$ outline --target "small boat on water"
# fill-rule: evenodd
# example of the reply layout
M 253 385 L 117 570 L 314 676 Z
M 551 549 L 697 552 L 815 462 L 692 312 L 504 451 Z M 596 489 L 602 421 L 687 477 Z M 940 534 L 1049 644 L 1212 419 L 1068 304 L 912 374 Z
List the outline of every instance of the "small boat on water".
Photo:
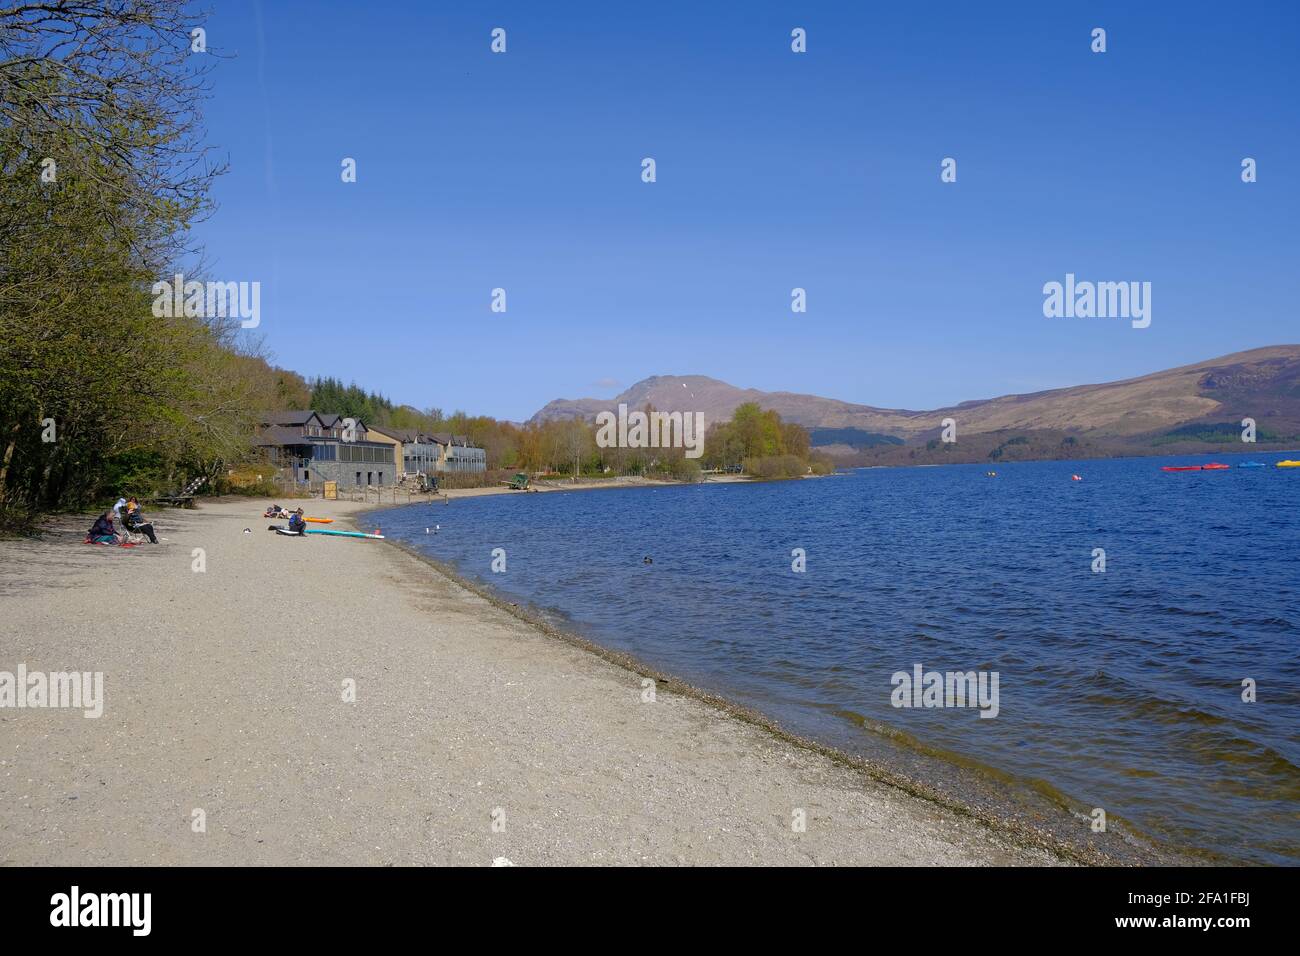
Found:
M 1238 463 L 1236 467 L 1241 468 L 1262 468 L 1267 466 L 1264 462 L 1253 462 L 1248 462 Z
M 1081 476 L 1077 474 L 1072 474 L 1071 479 L 1073 481 L 1081 481 L 1083 480 Z
M 1162 471 L 1170 472 L 1193 471 L 1198 471 L 1202 470 L 1204 466 L 1198 465 L 1192 465 L 1190 466 L 1162 466 Z
M 1276 462 L 1276 467 L 1283 468 L 1300 467 L 1300 461 L 1294 460 L 1284 460 Z
M 1230 469 L 1231 466 L 1227 464 L 1212 462 L 1203 466 L 1203 470 L 1223 470 Z

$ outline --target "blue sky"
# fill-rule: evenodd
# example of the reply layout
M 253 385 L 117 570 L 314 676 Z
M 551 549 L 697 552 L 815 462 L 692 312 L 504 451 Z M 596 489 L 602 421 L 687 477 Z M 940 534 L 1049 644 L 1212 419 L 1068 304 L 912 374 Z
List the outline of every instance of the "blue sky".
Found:
M 199 228 L 214 278 L 263 282 L 261 333 L 279 365 L 356 382 L 404 403 L 524 419 L 552 397 L 609 396 L 651 374 L 707 374 L 744 387 L 809 392 L 877 406 L 926 408 L 1000 394 L 1122 378 L 1252 347 L 1297 341 L 1298 185 L 1292 165 L 1300 151 L 1300 5 L 1075 3 L 973 4 L 744 3 L 552 4 L 216 0 L 207 43 L 222 52 L 207 113 L 210 140 L 232 166 L 214 190 L 219 211 Z M 1044 318 L 1042 285 L 1070 272 L 1085 280 L 1152 282 L 1152 326 L 1136 331 L 1125 320 Z M 807 289 L 808 313 L 790 312 L 790 289 Z M 790 52 L 792 28 L 807 29 L 808 53 Z M 1257 159 L 1259 182 L 1241 183 L 1240 161 Z M 508 312 L 489 311 L 492 288 L 507 289 Z M 957 183 L 939 181 L 942 158 L 957 159 Z M 1092 28 L 1107 29 L 1107 53 L 1090 52 Z M 507 53 L 489 51 L 492 28 L 507 30 Z M 342 158 L 357 159 L 357 183 L 340 181 Z M 658 182 L 641 182 L 641 159 L 656 159 Z

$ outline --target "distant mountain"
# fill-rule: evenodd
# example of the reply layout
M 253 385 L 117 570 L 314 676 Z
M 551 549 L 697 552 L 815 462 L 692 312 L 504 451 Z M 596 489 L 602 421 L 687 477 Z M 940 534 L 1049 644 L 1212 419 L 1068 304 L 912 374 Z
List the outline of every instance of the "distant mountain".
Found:
M 917 461 L 916 449 L 939 437 L 944 417 L 956 420 L 959 440 L 984 434 L 986 441 L 970 442 L 962 457 L 979 449 L 988 457 L 1020 457 L 1020 452 L 1044 458 L 1044 444 L 1062 448 L 1061 458 L 1089 449 L 1098 454 L 1142 453 L 1134 448 L 1158 448 L 1171 452 L 1240 442 L 1241 419 L 1255 419 L 1261 444 L 1294 442 L 1300 435 L 1300 345 L 1282 345 L 1251 350 L 1122 381 L 1003 396 L 927 411 L 881 408 L 805 394 L 744 389 L 702 375 L 658 376 L 644 379 L 612 399 L 562 399 L 550 402 L 532 417 L 533 422 L 561 419 L 593 420 L 598 412 L 625 404 L 636 410 L 648 404 L 662 411 L 700 411 L 709 423 L 728 419 L 739 404 L 752 401 L 810 429 L 813 444 L 846 454 L 859 451 L 891 460 L 904 456 Z M 940 460 L 953 460 L 956 449 L 947 445 Z
M 701 375 L 682 376 L 654 376 L 640 381 L 612 399 L 561 399 L 550 402 L 532 417 L 533 422 L 577 418 L 591 421 L 600 411 L 616 409 L 620 402 L 638 410 L 648 404 L 661 411 L 700 411 L 709 423 L 728 419 L 741 403 L 754 402 L 777 411 L 786 420 L 812 427 L 849 427 L 899 437 L 901 430 L 917 431 L 900 424 L 920 413 L 876 408 L 810 395 L 786 392 L 766 392 L 755 389 L 742 389 L 721 381 Z

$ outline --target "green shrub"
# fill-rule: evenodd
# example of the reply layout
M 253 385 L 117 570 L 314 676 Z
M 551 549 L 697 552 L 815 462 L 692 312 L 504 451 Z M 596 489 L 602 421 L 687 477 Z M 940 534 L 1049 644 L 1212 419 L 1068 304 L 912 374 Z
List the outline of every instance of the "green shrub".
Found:
M 814 475 L 824 475 L 833 474 L 836 466 L 833 458 L 829 455 L 822 453 L 814 453 L 810 456 L 809 463 Z
M 670 477 L 680 481 L 693 483 L 702 481 L 702 471 L 697 459 L 682 458 L 671 460 L 667 465 L 666 474 Z

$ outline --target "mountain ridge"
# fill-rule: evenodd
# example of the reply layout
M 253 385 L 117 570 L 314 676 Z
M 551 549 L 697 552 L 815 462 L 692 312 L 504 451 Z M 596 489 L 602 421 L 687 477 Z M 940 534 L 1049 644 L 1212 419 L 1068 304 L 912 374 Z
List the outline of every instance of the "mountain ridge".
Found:
M 741 388 L 704 375 L 656 375 L 640 380 L 612 399 L 558 399 L 548 403 L 529 420 L 534 423 L 576 418 L 591 422 L 599 411 L 616 409 L 620 402 L 637 409 L 649 404 L 662 411 L 701 411 L 708 423 L 727 419 L 738 405 L 752 401 L 810 429 L 856 430 L 879 437 L 888 435 L 910 445 L 937 437 L 945 417 L 955 419 L 960 436 L 1021 431 L 1061 433 L 1128 442 L 1159 438 L 1173 429 L 1253 418 L 1260 432 L 1287 437 L 1300 435 L 1300 345 L 1274 345 L 1242 351 L 1126 379 L 976 399 L 930 410 L 874 407 L 806 393 Z

